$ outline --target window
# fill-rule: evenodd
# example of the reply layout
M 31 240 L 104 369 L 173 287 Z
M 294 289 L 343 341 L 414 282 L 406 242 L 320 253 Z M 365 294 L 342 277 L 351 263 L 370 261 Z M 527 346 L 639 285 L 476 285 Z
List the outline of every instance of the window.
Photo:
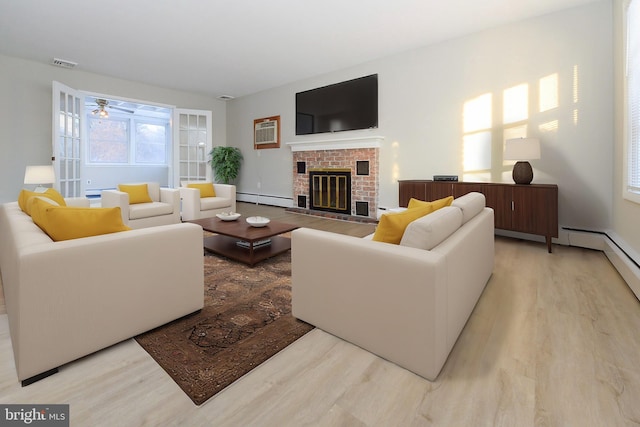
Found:
M 626 15 L 626 29 L 627 33 L 626 44 L 626 116 L 627 126 L 626 139 L 626 151 L 627 171 L 624 197 L 640 203 L 640 0 L 630 0 Z
M 163 165 L 168 163 L 169 131 L 169 121 L 163 119 L 128 117 L 119 117 L 111 112 L 108 119 L 98 117 L 88 114 L 88 156 L 87 160 L 89 164 L 150 165 Z
M 117 164 L 128 163 L 129 141 L 129 131 L 128 120 L 108 119 L 94 118 L 89 115 L 88 122 L 88 130 L 89 148 L 88 153 L 89 159 L 89 163 L 115 163 Z
M 165 164 L 167 160 L 167 141 L 168 137 L 166 124 L 135 121 L 135 127 L 136 131 L 135 133 L 136 163 L 161 164 Z

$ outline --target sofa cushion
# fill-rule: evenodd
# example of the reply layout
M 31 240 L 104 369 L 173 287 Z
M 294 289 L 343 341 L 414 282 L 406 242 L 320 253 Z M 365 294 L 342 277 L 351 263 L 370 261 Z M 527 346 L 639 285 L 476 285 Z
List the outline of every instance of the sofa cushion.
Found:
M 157 202 L 151 202 L 149 203 L 141 203 L 129 206 L 129 219 L 132 220 L 138 219 L 158 216 L 165 215 L 171 215 L 173 212 L 173 205 L 169 203 Z
M 55 206 L 36 197 L 32 204 L 32 219 L 53 241 L 60 241 L 130 230 L 130 228 L 124 225 L 121 216 L 121 211 L 119 207 L 109 208 L 83 208 Z
M 21 210 L 29 215 L 30 213 L 28 203 L 29 198 L 36 196 L 41 197 L 45 197 L 50 199 L 54 201 L 61 206 L 65 206 L 66 203 L 62 195 L 56 190 L 52 188 L 48 188 L 45 192 L 37 192 L 31 191 L 24 189 L 19 193 L 18 200 L 18 204 Z
M 187 184 L 187 188 L 194 188 L 199 190 L 200 192 L 200 198 L 214 197 L 216 196 L 214 187 L 212 183 L 208 182 L 209 183 L 191 183 Z
M 204 211 L 214 209 L 218 209 L 227 207 L 231 208 L 231 201 L 229 198 L 221 197 L 209 197 L 207 198 L 202 198 L 200 202 L 201 207 L 201 211 Z
M 453 206 L 447 206 L 415 220 L 408 225 L 400 241 L 400 245 L 427 250 L 431 250 L 455 232 L 462 224 L 463 215 L 461 209 Z
M 428 202 L 427 201 L 423 201 L 413 198 L 410 199 L 407 207 L 410 209 L 420 206 L 425 206 L 429 205 L 432 206 L 434 211 L 446 206 L 450 206 L 454 199 L 452 195 L 447 197 L 436 200 Z
M 486 205 L 486 199 L 484 194 L 476 192 L 472 192 L 457 198 L 453 201 L 452 206 L 456 206 L 462 210 L 463 218 L 462 223 L 464 224 L 474 217 L 483 210 Z
M 119 191 L 127 193 L 129 196 L 129 204 L 149 203 L 153 201 L 152 200 L 149 194 L 148 185 L 146 184 L 121 184 L 117 186 Z
M 382 215 L 374 234 L 372 240 L 377 241 L 395 244 L 399 244 L 406 228 L 411 222 L 419 218 L 428 214 L 433 211 L 433 207 L 429 205 L 421 206 L 401 212 L 393 213 L 387 213 Z

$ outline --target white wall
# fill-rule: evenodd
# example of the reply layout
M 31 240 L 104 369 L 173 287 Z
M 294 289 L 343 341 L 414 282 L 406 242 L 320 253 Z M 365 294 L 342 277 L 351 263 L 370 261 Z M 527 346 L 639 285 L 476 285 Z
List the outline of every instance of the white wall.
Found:
M 467 179 L 510 182 L 511 166 L 502 163 L 503 124 L 502 119 L 503 90 L 528 83 L 529 100 L 528 118 L 521 123 L 527 126 L 527 135 L 540 137 L 542 147 L 542 159 L 532 161 L 536 183 L 558 183 L 561 225 L 598 229 L 609 227 L 612 221 L 613 113 L 612 14 L 610 1 L 601 1 L 584 6 L 524 21 L 423 48 L 230 101 L 227 110 L 227 128 L 228 144 L 242 148 L 245 158 L 238 184 L 238 192 L 255 193 L 260 180 L 262 194 L 292 199 L 292 158 L 290 149 L 284 144 L 280 149 L 262 150 L 259 158 L 253 147 L 252 124 L 256 118 L 281 115 L 282 142 L 379 134 L 385 138 L 381 154 L 380 206 L 395 206 L 398 199 L 398 179 L 429 179 L 435 174 L 465 175 L 463 164 L 463 110 L 466 102 L 484 94 L 492 96 L 490 170 L 480 174 L 466 175 Z M 379 129 L 310 136 L 295 136 L 295 93 L 301 91 L 373 73 L 379 74 Z M 556 74 L 558 81 L 558 107 L 545 112 L 539 112 L 539 79 Z
M 122 80 L 82 71 L 80 63 L 77 69 L 69 70 L 41 63 L 0 55 L 0 169 L 2 185 L 0 187 L 0 203 L 16 200 L 23 183 L 24 172 L 26 165 L 47 164 L 51 162 L 52 148 L 52 81 L 57 80 L 70 87 L 105 94 L 186 108 L 209 110 L 213 112 L 213 145 L 226 145 L 226 106 L 224 102 L 207 96 L 152 86 L 141 83 Z

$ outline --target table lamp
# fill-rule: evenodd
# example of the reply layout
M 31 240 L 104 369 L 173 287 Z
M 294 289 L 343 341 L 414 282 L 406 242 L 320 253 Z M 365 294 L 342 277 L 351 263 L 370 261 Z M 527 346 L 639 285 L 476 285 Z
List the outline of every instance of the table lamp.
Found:
M 533 178 L 533 170 L 528 160 L 540 159 L 540 144 L 538 138 L 515 138 L 506 140 L 504 155 L 504 160 L 516 160 L 512 174 L 513 179 L 516 184 L 530 184 Z
M 54 169 L 53 165 L 39 165 L 35 166 L 27 166 L 25 171 L 24 184 L 36 184 L 35 192 L 43 192 L 48 189 L 42 185 L 47 184 L 53 184 L 55 181 L 55 176 Z

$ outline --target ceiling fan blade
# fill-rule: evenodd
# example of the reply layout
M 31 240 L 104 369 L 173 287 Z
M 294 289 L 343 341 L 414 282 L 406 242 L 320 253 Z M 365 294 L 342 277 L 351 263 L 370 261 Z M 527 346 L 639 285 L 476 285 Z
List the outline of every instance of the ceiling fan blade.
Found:
M 120 107 L 109 105 L 108 104 L 107 108 L 115 109 L 118 110 L 132 114 L 135 112 L 133 110 L 127 109 Z

